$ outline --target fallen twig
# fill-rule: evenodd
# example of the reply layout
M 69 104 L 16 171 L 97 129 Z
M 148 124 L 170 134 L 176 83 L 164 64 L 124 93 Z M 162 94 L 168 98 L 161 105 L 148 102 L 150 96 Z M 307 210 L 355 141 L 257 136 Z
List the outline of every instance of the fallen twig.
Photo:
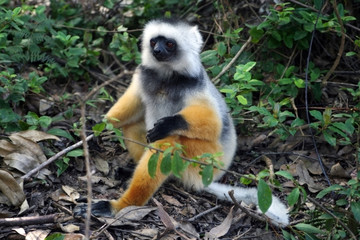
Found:
M 228 192 L 228 193 L 233 202 L 236 207 L 236 209 L 234 209 L 235 213 L 237 209 L 241 209 L 244 212 L 249 216 L 253 218 L 262 222 L 267 222 L 267 220 L 263 217 L 253 213 L 246 208 L 240 205 L 242 204 L 238 203 L 234 196 L 234 191 L 232 190 Z
M 197 215 L 193 217 L 188 219 L 189 222 L 193 221 L 211 212 L 216 210 L 217 209 L 221 207 L 222 206 L 218 205 L 214 207 L 202 212 Z
M 74 149 L 80 147 L 83 143 L 83 141 L 80 141 L 64 149 L 53 156 L 41 164 L 37 167 L 30 171 L 28 173 L 21 177 L 23 179 L 27 179 L 31 177 L 31 176 L 39 171 L 43 168 L 45 167 L 56 160 L 60 157 L 64 155 Z M 86 141 L 88 141 L 94 137 L 94 135 L 88 135 L 90 136 L 86 137 Z
M 19 226 L 36 225 L 48 223 L 55 223 L 64 222 L 64 218 L 65 214 L 63 213 L 57 213 L 55 214 L 48 215 L 42 216 L 20 217 L 8 218 L 0 218 L 0 226 Z

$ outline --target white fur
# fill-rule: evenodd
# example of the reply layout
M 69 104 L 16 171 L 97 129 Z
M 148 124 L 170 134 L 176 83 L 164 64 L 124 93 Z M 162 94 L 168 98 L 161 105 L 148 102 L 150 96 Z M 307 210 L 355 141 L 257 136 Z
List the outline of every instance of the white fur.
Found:
M 205 191 L 215 195 L 219 198 L 223 200 L 231 201 L 229 197 L 228 198 L 228 193 L 230 190 L 234 190 L 234 196 L 238 201 L 242 201 L 247 204 L 254 204 L 258 206 L 257 190 L 256 188 L 250 188 L 234 187 L 227 185 L 222 184 L 213 182 L 208 187 L 204 188 Z M 289 220 L 288 211 L 285 205 L 276 197 L 272 195 L 272 203 L 268 211 L 264 214 L 271 219 L 271 222 L 278 226 L 283 227 L 289 225 Z M 261 213 L 260 209 L 257 207 L 257 211 Z
M 158 20 L 153 20 L 146 24 L 143 34 L 142 41 L 142 64 L 143 66 L 163 71 L 165 75 L 167 70 L 169 72 L 175 71 L 192 76 L 197 76 L 200 72 L 202 67 L 199 54 L 200 54 L 202 43 L 203 43 L 201 35 L 196 26 L 192 26 L 180 21 L 175 24 L 171 24 Z M 177 43 L 177 51 L 179 51 L 179 58 L 173 61 L 167 62 L 158 62 L 152 54 L 149 43 L 151 38 L 157 37 L 158 36 L 175 39 Z

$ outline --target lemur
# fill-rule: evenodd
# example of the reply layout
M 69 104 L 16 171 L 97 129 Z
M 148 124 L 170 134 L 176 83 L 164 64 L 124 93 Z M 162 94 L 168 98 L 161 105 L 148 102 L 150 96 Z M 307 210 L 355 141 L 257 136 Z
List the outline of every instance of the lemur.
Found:
M 207 153 L 224 153 L 220 158 L 224 169 L 228 169 L 233 159 L 236 149 L 236 134 L 234 125 L 225 101 L 220 93 L 210 80 L 201 62 L 200 53 L 203 41 L 197 26 L 193 26 L 184 21 L 167 19 L 156 19 L 147 23 L 142 35 L 141 56 L 142 62 L 136 69 L 129 87 L 121 97 L 106 114 L 106 119 L 117 128 L 122 128 L 124 136 L 145 144 L 151 143 L 158 148 L 164 148 L 164 142 L 173 146 L 177 143 L 185 147 L 184 157 L 191 158 Z M 155 177 L 150 177 L 148 170 L 148 162 L 154 151 L 147 149 L 140 145 L 127 141 L 126 145 L 131 156 L 137 164 L 128 188 L 119 199 L 95 202 L 92 206 L 92 214 L 99 216 L 109 216 L 130 205 L 144 205 L 164 182 L 170 176 L 164 174 L 160 171 L 161 153 Z M 204 190 L 224 199 L 230 189 L 234 189 L 236 198 L 248 204 L 252 203 L 258 206 L 257 192 L 256 188 L 246 188 L 234 187 L 214 182 L 205 188 L 200 173 L 200 168 L 191 165 L 182 173 L 181 181 L 185 187 L 197 190 Z M 275 225 L 285 226 L 289 224 L 288 215 L 286 207 L 277 197 L 273 196 L 271 205 L 266 214 Z M 224 172 L 214 168 L 213 181 L 219 180 Z

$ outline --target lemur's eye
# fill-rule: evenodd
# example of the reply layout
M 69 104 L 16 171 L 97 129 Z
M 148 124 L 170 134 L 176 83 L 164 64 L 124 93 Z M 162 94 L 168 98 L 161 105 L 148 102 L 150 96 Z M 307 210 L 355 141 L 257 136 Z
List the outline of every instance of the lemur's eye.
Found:
M 166 42 L 166 46 L 169 48 L 173 48 L 175 45 L 175 43 L 171 41 L 167 41 L 169 42 Z
M 150 45 L 151 47 L 155 47 L 156 43 L 156 41 L 152 39 L 150 41 Z

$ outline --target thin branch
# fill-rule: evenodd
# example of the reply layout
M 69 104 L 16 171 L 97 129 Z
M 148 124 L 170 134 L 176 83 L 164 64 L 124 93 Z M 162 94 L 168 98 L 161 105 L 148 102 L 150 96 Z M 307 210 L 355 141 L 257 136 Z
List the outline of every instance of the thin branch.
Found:
M 91 168 L 90 164 L 89 153 L 88 145 L 86 139 L 86 105 L 85 101 L 86 102 L 88 95 L 89 97 L 92 95 L 88 94 L 85 99 L 84 98 L 81 102 L 81 130 L 80 135 L 82 140 L 85 162 L 86 169 L 87 185 L 87 207 L 85 223 L 85 239 L 89 239 L 90 233 L 90 224 L 91 215 L 92 193 Z
M 309 196 L 305 197 L 318 207 L 331 216 L 343 227 L 350 233 L 352 239 L 356 240 L 357 239 L 355 235 L 344 222 L 330 211 L 317 201 Z
M 191 222 L 194 221 L 199 218 L 211 212 L 216 210 L 221 207 L 220 205 L 216 205 L 216 206 L 200 213 L 197 215 L 193 217 L 188 219 L 187 221 Z
M 24 217 L 4 218 L 0 218 L 0 226 L 21 226 L 36 225 L 50 223 L 56 223 L 63 222 L 62 218 L 63 219 L 65 215 L 64 213 L 58 213 L 49 215 L 41 216 L 36 216 Z
M 64 149 L 53 156 L 29 172 L 20 178 L 25 179 L 27 179 L 31 177 L 31 176 L 39 171 L 50 164 L 56 160 L 60 157 L 73 150 L 79 147 L 83 144 L 83 141 L 80 141 Z M 93 135 L 90 135 L 84 140 L 88 141 L 94 137 Z
M 234 196 L 234 191 L 232 190 L 228 192 L 229 195 L 237 209 L 235 209 L 234 210 L 235 213 L 238 208 L 239 210 L 240 209 L 249 216 L 259 221 L 263 222 L 267 222 L 267 220 L 263 217 L 251 212 L 251 211 L 246 208 L 242 206 L 241 205 Z
M 216 84 L 220 81 L 220 77 L 226 72 L 229 70 L 229 69 L 239 57 L 243 51 L 244 51 L 251 41 L 252 40 L 251 35 L 248 39 L 236 54 L 232 60 L 227 64 L 217 76 L 213 79 L 212 80 L 213 83 Z
M 330 77 L 333 73 L 340 62 L 344 49 L 345 41 L 345 32 L 344 25 L 339 13 L 337 6 L 336 0 L 333 0 L 333 6 L 335 14 L 340 25 L 341 33 L 341 40 L 339 50 L 337 54 L 337 56 L 332 66 L 325 76 L 322 80 L 322 83 L 325 87 L 327 84 L 327 82 Z

